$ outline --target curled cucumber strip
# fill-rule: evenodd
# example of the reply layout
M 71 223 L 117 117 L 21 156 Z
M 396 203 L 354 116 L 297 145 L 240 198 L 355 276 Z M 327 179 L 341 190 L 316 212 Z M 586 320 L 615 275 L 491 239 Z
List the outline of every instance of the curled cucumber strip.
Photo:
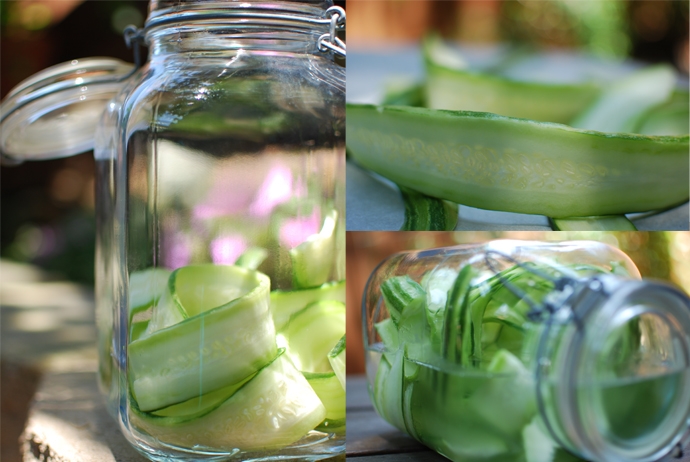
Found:
M 563 125 L 468 111 L 447 111 L 418 108 L 347 104 L 348 131 L 347 146 L 349 154 L 357 163 L 399 184 L 427 195 L 478 208 L 548 216 L 554 218 L 618 215 L 667 208 L 688 201 L 690 159 L 688 155 L 690 136 L 652 136 L 604 133 L 577 129 Z
M 424 98 L 428 107 L 438 109 L 480 111 L 534 120 L 567 123 L 593 103 L 600 93 L 600 88 L 593 83 L 573 84 L 552 84 L 518 81 L 499 75 L 468 70 L 459 56 L 447 47 L 439 37 L 428 37 L 423 44 L 423 50 L 427 77 Z
M 399 186 L 405 206 L 405 219 L 400 231 L 418 231 L 422 230 L 435 231 L 453 231 L 458 221 L 458 204 L 424 195 L 403 186 Z
M 637 229 L 633 223 L 626 217 L 622 216 L 591 217 L 556 219 L 548 219 L 553 230 L 560 231 L 636 231 Z

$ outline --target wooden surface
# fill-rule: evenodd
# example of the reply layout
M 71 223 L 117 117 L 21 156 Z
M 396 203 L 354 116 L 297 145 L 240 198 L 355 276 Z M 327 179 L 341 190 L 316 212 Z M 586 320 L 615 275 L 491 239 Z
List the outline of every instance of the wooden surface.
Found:
M 430 450 L 383 420 L 375 411 L 368 395 L 365 376 L 359 375 L 347 375 L 347 459 L 354 459 L 353 462 L 448 462 L 446 458 Z M 690 462 L 690 444 L 685 444 L 684 456 L 677 458 L 669 456 L 658 462 Z
M 346 448 L 347 458 L 357 458 L 357 462 L 438 462 L 447 461 L 447 459 L 430 450 L 383 420 L 375 411 L 368 396 L 365 376 L 355 375 L 347 375 L 347 439 Z

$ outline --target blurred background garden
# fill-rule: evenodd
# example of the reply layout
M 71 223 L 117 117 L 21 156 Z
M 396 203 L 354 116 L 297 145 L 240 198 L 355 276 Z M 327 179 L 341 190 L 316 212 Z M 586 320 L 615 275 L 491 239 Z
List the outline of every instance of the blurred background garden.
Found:
M 688 1 L 663 0 L 499 0 L 453 1 L 419 1 L 411 0 L 363 1 L 351 0 L 348 4 L 348 45 L 355 48 L 382 48 L 417 42 L 430 31 L 439 32 L 445 39 L 474 44 L 494 44 L 508 42 L 540 49 L 576 48 L 598 56 L 616 59 L 633 58 L 649 62 L 670 62 L 687 75 L 690 49 L 688 40 Z

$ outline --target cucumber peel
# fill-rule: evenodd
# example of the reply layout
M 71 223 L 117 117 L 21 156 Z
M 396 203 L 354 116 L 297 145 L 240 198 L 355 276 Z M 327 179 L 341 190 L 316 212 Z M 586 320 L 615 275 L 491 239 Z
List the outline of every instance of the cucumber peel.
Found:
M 405 219 L 400 231 L 450 231 L 454 229 L 458 221 L 458 204 L 424 195 L 403 186 L 399 186 L 403 199 L 405 207 Z
M 305 372 L 304 375 L 310 385 L 321 401 L 327 411 L 323 422 L 315 429 L 327 432 L 339 432 L 344 430 L 346 417 L 346 397 L 345 390 L 341 385 L 338 378 L 334 372 L 322 373 L 311 373 Z
M 650 136 L 620 133 L 614 134 L 582 130 L 562 125 L 467 111 L 446 111 L 421 108 L 348 104 L 348 153 L 357 163 L 401 185 L 433 197 L 484 209 L 544 215 L 554 218 L 613 215 L 663 209 L 686 202 L 689 195 L 688 181 L 690 136 Z
M 328 360 L 344 391 L 346 388 L 346 335 L 343 336 L 328 354 Z

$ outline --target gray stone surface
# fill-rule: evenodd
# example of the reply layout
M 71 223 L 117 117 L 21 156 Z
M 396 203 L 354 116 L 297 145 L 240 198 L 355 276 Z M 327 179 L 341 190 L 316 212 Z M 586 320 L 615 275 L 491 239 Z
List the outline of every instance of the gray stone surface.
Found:
M 84 370 L 76 371 L 49 372 L 45 374 L 39 386 L 22 439 L 22 451 L 24 462 L 142 462 L 148 460 L 135 451 L 125 439 L 115 421 L 107 412 L 98 390 L 96 382 L 95 364 L 86 362 L 81 365 Z M 75 369 L 80 366 L 74 363 Z
M 96 376 L 97 362 L 93 291 L 89 288 L 62 280 L 35 267 L 0 259 L 0 337 L 3 360 L 32 367 L 41 371 L 42 375 L 28 414 L 28 419 L 20 441 L 21 456 L 25 462 L 138 462 L 147 460 L 133 449 L 121 433 L 118 424 L 108 415 L 98 389 Z

